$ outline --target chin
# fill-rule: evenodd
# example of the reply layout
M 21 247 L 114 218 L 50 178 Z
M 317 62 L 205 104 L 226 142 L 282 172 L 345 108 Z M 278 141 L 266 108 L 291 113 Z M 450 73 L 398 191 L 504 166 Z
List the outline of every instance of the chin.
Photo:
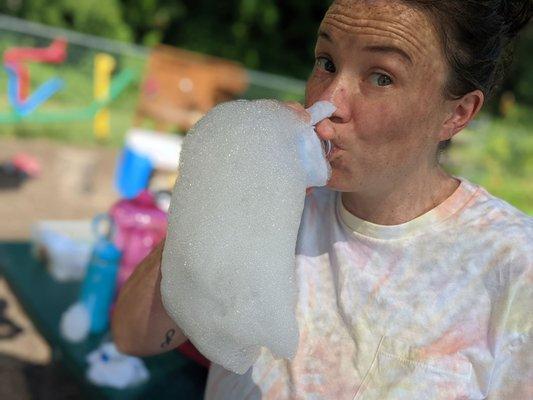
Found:
M 361 190 L 361 186 L 364 181 L 359 177 L 354 175 L 347 172 L 341 172 L 333 168 L 332 176 L 328 182 L 326 187 L 332 190 L 342 192 L 357 192 Z
M 333 190 L 338 191 L 347 191 L 347 189 L 350 185 L 350 181 L 354 179 L 350 179 L 350 171 L 343 167 L 342 164 L 338 158 L 334 159 L 335 160 L 330 160 L 331 172 L 331 176 L 327 183 L 326 187 Z
M 328 182 L 326 186 L 328 188 L 335 191 L 346 192 L 344 191 L 349 191 L 349 185 L 346 184 L 348 183 L 344 181 L 333 175 L 331 179 Z

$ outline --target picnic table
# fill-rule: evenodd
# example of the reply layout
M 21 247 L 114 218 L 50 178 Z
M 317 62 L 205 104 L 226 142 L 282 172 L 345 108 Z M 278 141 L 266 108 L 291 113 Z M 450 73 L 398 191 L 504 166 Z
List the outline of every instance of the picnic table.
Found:
M 202 398 L 205 386 L 207 370 L 176 351 L 142 359 L 150 373 L 150 380 L 133 388 L 119 390 L 93 385 L 85 377 L 87 367 L 86 356 L 100 345 L 104 339 L 109 338 L 109 334 L 92 335 L 86 340 L 78 344 L 67 343 L 60 335 L 59 324 L 62 313 L 77 300 L 80 283 L 60 283 L 52 279 L 46 269 L 44 264 L 33 257 L 30 242 L 2 242 L 0 246 L 0 275 L 4 277 L 36 328 L 48 342 L 52 349 L 52 354 L 62 362 L 67 371 L 71 372 L 81 385 L 88 398 L 127 400 L 131 399 L 182 399 L 193 400 Z

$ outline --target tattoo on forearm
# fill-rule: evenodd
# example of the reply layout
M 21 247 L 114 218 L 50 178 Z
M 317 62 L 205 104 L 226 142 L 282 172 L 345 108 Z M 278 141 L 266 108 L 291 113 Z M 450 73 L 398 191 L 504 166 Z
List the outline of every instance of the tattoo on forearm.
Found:
M 169 346 L 175 334 L 175 330 L 173 329 L 171 329 L 166 332 L 164 341 L 161 344 L 161 348 L 165 348 Z

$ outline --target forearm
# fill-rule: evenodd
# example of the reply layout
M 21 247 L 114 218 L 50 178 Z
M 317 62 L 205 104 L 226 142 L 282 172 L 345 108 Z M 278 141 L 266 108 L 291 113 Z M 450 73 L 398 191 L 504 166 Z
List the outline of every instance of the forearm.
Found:
M 187 339 L 180 329 L 167 314 L 163 306 L 160 292 L 161 270 L 161 260 L 164 240 L 140 264 L 121 290 L 113 313 L 112 324 L 112 330 L 114 341 L 120 352 L 138 356 L 146 356 L 161 353 L 177 347 Z

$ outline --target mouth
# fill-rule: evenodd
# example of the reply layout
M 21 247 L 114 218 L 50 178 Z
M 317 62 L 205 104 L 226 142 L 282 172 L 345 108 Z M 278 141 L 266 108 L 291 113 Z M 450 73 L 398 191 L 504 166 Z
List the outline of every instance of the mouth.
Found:
M 341 149 L 341 148 L 337 146 L 332 142 L 328 142 L 330 143 L 330 147 L 329 152 L 326 153 L 326 160 L 331 163 L 331 162 L 336 156 Z
M 328 140 L 321 140 L 321 142 L 325 157 L 327 159 L 332 150 L 333 146 L 332 142 Z

